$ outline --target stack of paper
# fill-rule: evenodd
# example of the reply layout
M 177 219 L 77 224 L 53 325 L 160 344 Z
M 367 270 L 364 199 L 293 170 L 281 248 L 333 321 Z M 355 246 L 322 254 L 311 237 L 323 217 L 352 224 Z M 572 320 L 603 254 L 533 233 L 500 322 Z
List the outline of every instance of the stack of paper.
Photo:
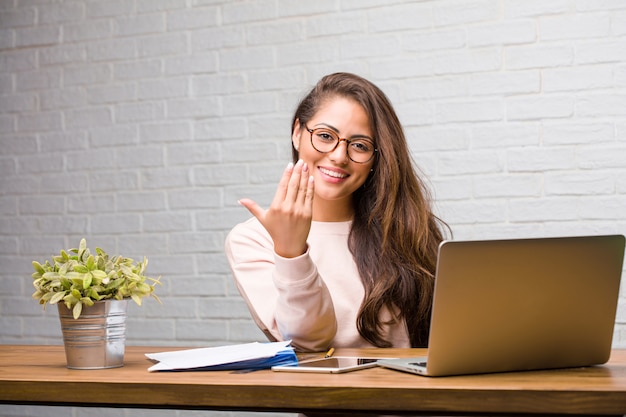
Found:
M 290 345 L 291 341 L 284 342 L 253 343 L 205 348 L 200 348 L 166 352 L 145 354 L 148 358 L 159 363 L 149 367 L 148 371 L 188 371 L 227 370 L 243 370 L 266 369 L 276 365 L 297 363 L 297 358 L 293 349 Z

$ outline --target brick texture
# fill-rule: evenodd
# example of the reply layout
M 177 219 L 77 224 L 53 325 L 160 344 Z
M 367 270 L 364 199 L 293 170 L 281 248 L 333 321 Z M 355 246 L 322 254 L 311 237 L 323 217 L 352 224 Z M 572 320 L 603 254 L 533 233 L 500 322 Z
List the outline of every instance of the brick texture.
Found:
M 205 345 L 263 340 L 236 291 L 223 255 L 222 242 L 230 227 L 249 216 L 235 201 L 245 195 L 267 205 L 290 154 L 290 117 L 298 98 L 324 74 L 339 70 L 357 72 L 377 83 L 388 93 L 403 121 L 414 158 L 429 178 L 439 214 L 450 223 L 457 239 L 626 233 L 626 2 L 553 0 L 300 1 L 154 0 L 81 0 L 58 2 L 7 0 L 0 5 L 0 278 L 0 343 L 61 343 L 55 309 L 42 310 L 31 298 L 31 259 L 43 260 L 86 237 L 90 246 L 100 245 L 110 252 L 150 259 L 149 274 L 162 277 L 162 306 L 150 301 L 130 314 L 128 344 Z M 626 347 L 626 293 L 623 289 L 616 322 L 614 347 Z M 56 409 L 5 407 L 3 415 L 68 415 Z

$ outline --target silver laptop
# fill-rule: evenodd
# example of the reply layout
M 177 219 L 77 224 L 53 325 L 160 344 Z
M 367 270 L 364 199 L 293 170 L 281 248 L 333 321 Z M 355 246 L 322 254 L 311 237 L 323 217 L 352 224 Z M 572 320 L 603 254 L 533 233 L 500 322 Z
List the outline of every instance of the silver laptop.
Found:
M 427 376 L 442 376 L 587 366 L 606 363 L 610 356 L 625 246 L 624 235 L 476 241 L 444 241 L 439 248 L 428 353 L 427 357 L 378 360 L 380 366 Z

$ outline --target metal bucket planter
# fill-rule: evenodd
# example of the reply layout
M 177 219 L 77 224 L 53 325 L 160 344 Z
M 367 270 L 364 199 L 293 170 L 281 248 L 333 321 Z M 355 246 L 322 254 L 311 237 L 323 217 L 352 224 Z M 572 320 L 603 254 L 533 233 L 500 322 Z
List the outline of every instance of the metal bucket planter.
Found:
M 61 325 L 68 368 L 73 369 L 100 369 L 122 367 L 124 358 L 127 300 L 106 300 L 96 302 L 92 307 L 83 307 L 82 313 L 78 319 L 74 319 L 71 311 L 62 303 L 58 303 L 58 308 Z

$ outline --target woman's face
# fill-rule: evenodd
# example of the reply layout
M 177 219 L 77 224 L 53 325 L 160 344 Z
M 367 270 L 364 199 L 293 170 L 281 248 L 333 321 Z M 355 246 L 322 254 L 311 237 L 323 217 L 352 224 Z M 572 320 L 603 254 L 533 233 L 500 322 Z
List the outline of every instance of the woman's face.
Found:
M 313 203 L 313 214 L 314 220 L 327 221 L 339 221 L 351 219 L 353 213 L 352 194 L 366 181 L 374 163 L 374 158 L 365 163 L 358 163 L 351 160 L 347 153 L 347 143 L 343 141 L 332 151 L 325 153 L 318 152 L 311 144 L 311 136 L 306 127 L 310 129 L 323 128 L 333 130 L 342 138 L 366 137 L 374 141 L 369 125 L 369 120 L 363 108 L 356 101 L 342 97 L 335 97 L 324 101 L 320 108 L 305 126 L 296 121 L 292 137 L 293 144 L 298 151 L 300 159 L 307 163 L 315 184 L 315 195 Z

